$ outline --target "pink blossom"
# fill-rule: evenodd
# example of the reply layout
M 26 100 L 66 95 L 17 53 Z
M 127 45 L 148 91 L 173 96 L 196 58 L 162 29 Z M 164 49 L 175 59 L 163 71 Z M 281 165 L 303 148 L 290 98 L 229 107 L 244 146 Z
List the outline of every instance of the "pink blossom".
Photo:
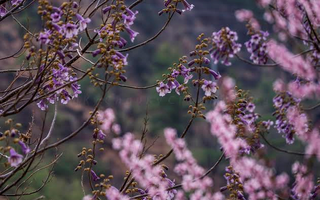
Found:
M 112 126 L 114 126 L 113 124 L 115 120 L 115 114 L 113 110 L 114 109 L 109 108 L 104 111 L 99 111 L 97 118 L 100 122 L 101 123 L 100 128 L 106 133 L 110 133 L 111 129 L 112 130 L 116 133 L 121 130 L 120 126 L 115 125 L 115 127 Z
M 288 108 L 287 113 L 287 118 L 290 124 L 292 124 L 297 135 L 304 140 L 308 139 L 307 138 L 306 134 L 308 131 L 308 119 L 305 113 L 301 113 L 296 106 L 292 106 Z
M 162 177 L 163 171 L 162 167 L 158 165 L 155 166 L 153 165 L 155 157 L 151 155 L 147 155 L 141 158 L 140 157 L 141 152 L 143 146 L 139 140 L 135 140 L 132 133 L 126 133 L 123 138 L 118 138 L 113 140 L 113 148 L 120 150 L 119 154 L 121 159 L 131 170 L 132 174 L 139 183 L 140 186 L 147 189 L 148 193 L 151 197 L 155 197 L 160 200 L 167 200 L 172 199 L 172 193 L 167 191 L 169 184 L 167 178 Z
M 224 77 L 222 81 L 221 86 L 224 97 L 225 100 L 226 98 L 226 101 L 234 101 L 236 97 L 235 84 L 235 80 L 230 77 Z
M 275 177 L 271 169 L 269 169 L 252 158 L 243 157 L 238 159 L 231 159 L 231 165 L 233 166 L 234 170 L 238 172 L 242 181 L 243 181 L 244 187 L 245 192 L 249 195 L 249 199 L 276 199 L 276 195 L 275 190 L 281 190 L 285 189 L 288 183 L 289 179 L 288 175 L 284 173 L 280 175 Z
M 273 90 L 276 92 L 281 93 L 279 92 L 284 92 L 286 88 L 286 86 L 282 79 L 277 79 L 273 84 Z
M 294 186 L 292 190 L 293 194 L 292 196 L 293 196 L 301 200 L 308 200 L 309 198 L 314 185 L 313 182 L 313 178 L 312 174 L 307 174 L 307 167 L 297 162 L 295 163 L 294 163 L 292 167 L 292 171 L 295 175 L 295 181 Z
M 320 160 L 320 135 L 319 130 L 315 128 L 308 134 L 308 140 L 306 150 L 307 157 L 310 157 L 312 155 L 316 155 L 319 162 Z
M 204 173 L 204 169 L 198 165 L 196 160 L 193 158 L 192 153 L 188 149 L 185 142 L 182 138 L 177 138 L 175 129 L 170 128 L 165 128 L 165 135 L 167 143 L 171 146 L 176 157 L 179 162 L 176 166 L 174 170 L 178 175 L 182 176 L 182 186 L 184 190 L 188 192 L 194 190 L 196 190 L 191 194 L 190 199 L 206 199 L 203 197 L 210 194 L 207 190 L 211 187 L 213 183 L 212 179 L 208 177 L 200 178 Z
M 121 194 L 118 189 L 112 186 L 110 188 L 106 190 L 106 196 L 108 200 L 128 200 L 131 199 L 127 196 Z
M 303 78 L 307 80 L 311 80 L 315 79 L 315 74 L 316 74 L 311 64 L 300 56 L 295 56 L 291 53 L 289 52 L 285 46 L 277 44 L 278 43 L 273 40 L 271 40 L 268 44 L 268 53 L 271 59 L 275 60 L 283 69 L 297 76 Z
M 227 157 L 237 157 L 239 154 L 239 150 L 242 149 L 247 149 L 248 145 L 245 141 L 239 138 L 236 138 L 236 130 L 237 130 L 236 126 L 232 124 L 232 120 L 230 115 L 224 112 L 227 108 L 225 102 L 221 101 L 219 101 L 214 110 L 207 113 L 206 117 L 208 122 L 211 123 L 211 131 L 212 135 L 216 136 L 223 149 L 224 150 Z

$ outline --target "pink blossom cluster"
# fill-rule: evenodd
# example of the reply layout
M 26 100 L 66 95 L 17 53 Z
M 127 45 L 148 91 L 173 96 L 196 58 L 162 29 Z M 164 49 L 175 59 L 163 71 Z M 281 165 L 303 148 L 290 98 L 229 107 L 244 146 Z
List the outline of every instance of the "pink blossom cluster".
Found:
M 169 184 L 173 182 L 167 178 L 162 176 L 164 172 L 162 167 L 158 165 L 154 166 L 153 164 L 155 160 L 154 156 L 150 155 L 146 155 L 140 158 L 142 152 L 143 144 L 139 140 L 135 140 L 133 133 L 127 133 L 121 138 L 113 139 L 113 149 L 120 150 L 119 154 L 122 161 L 129 167 L 132 172 L 133 177 L 137 180 L 141 187 L 145 189 L 150 197 L 155 197 L 159 200 L 169 200 L 174 197 L 174 193 L 171 191 L 167 191 L 167 188 L 173 186 Z
M 307 144 L 306 151 L 307 157 L 310 157 L 312 155 L 316 155 L 319 162 L 320 160 L 320 133 L 318 129 L 316 128 L 315 128 L 309 133 L 308 134 L 306 140 L 307 140 Z
M 307 137 L 305 136 L 309 129 L 308 124 L 308 119 L 306 114 L 301 112 L 298 108 L 297 106 L 292 106 L 287 109 L 287 117 L 288 121 L 293 127 L 298 137 L 304 139 L 304 141 Z
M 223 195 L 219 193 L 212 194 L 208 191 L 212 187 L 213 183 L 212 179 L 206 176 L 202 177 L 206 171 L 202 167 L 197 164 L 197 162 L 192 155 L 191 151 L 187 147 L 184 139 L 180 138 L 177 138 L 177 133 L 175 129 L 169 128 L 164 129 L 164 134 L 167 142 L 172 148 L 176 158 L 179 162 L 175 167 L 174 171 L 179 175 L 182 176 L 182 186 L 185 192 L 189 192 L 194 190 L 190 196 L 190 200 L 211 200 L 224 199 Z
M 289 92 L 294 96 L 297 98 L 305 99 L 307 98 L 311 99 L 312 98 L 319 98 L 320 90 L 320 84 L 312 81 L 305 83 L 303 83 L 299 81 L 292 81 L 290 82 L 289 82 L 287 87 Z
M 289 108 L 287 113 L 287 117 L 289 121 L 293 126 L 296 133 L 300 140 L 304 141 L 307 145 L 306 150 L 306 154 L 308 158 L 312 155 L 316 155 L 319 161 L 320 161 L 320 148 L 319 144 L 320 140 L 320 134 L 317 128 L 314 128 L 311 132 L 309 129 L 309 122 L 307 117 L 305 113 L 303 113 L 296 107 L 293 106 Z
M 298 162 L 297 162 L 292 165 L 292 171 L 295 175 L 295 181 L 293 185 L 293 187 L 291 191 L 291 198 L 295 199 L 296 200 L 309 200 L 311 196 L 310 194 L 311 194 L 314 184 L 313 181 L 313 175 L 308 173 L 308 169 L 305 165 L 301 164 Z
M 302 22 L 304 15 L 303 11 L 299 4 L 298 4 L 296 0 L 278 0 L 276 3 L 277 11 L 273 12 L 273 13 L 276 18 L 275 23 L 276 21 L 278 28 L 286 30 L 286 29 L 292 34 L 290 35 L 299 36 L 305 36 L 305 30 L 303 25 Z M 284 24 L 282 20 L 279 18 L 283 18 L 288 22 Z M 281 23 L 277 23 L 279 21 Z
M 303 5 L 305 12 L 308 13 L 308 16 L 311 22 L 314 27 L 319 27 L 320 25 L 320 2 L 316 0 L 307 1 L 301 0 L 298 2 L 302 5 Z
M 238 156 L 241 149 L 246 149 L 250 148 L 247 143 L 243 140 L 237 137 L 236 136 L 237 127 L 236 126 L 232 124 L 232 119 L 230 115 L 224 112 L 227 110 L 227 106 L 225 102 L 223 101 L 219 101 L 214 109 L 206 114 L 206 117 L 207 121 L 211 124 L 211 133 L 212 135 L 217 137 L 220 144 L 221 144 L 222 148 L 225 153 L 226 156 L 230 158 L 234 158 Z
M 309 98 L 310 99 L 315 98 L 319 98 L 320 90 L 320 86 L 317 82 L 313 81 L 308 82 L 304 82 L 297 80 L 292 81 L 287 84 L 282 80 L 280 79 L 278 79 L 274 82 L 273 86 L 273 90 L 278 93 L 284 92 L 287 91 L 294 97 L 302 100 L 305 99 Z
M 301 57 L 303 56 L 295 56 L 287 50 L 287 49 L 284 45 L 278 44 L 276 41 L 272 40 L 268 42 L 268 54 L 272 60 L 273 59 L 276 62 L 285 70 L 297 76 L 306 80 L 314 80 L 316 74 L 312 65 L 306 60 Z
M 103 134 L 108 134 L 111 132 L 115 133 L 115 134 L 119 135 L 121 131 L 121 129 L 120 125 L 115 123 L 115 114 L 113 110 L 114 109 L 108 108 L 107 109 L 103 111 L 99 111 L 97 115 L 97 119 L 98 119 L 100 123 L 100 127 L 103 132 Z
M 223 96 L 223 97 L 227 102 L 231 102 L 235 100 L 236 99 L 235 82 L 231 77 L 226 76 L 226 77 L 223 78 L 221 84 L 221 89 Z
M 233 166 L 234 170 L 238 172 L 243 183 L 245 192 L 249 195 L 249 200 L 270 199 L 274 199 L 274 200 L 278 199 L 275 193 L 276 190 L 281 190 L 285 189 L 289 181 L 289 176 L 284 173 L 275 177 L 272 170 L 257 162 L 254 158 L 242 157 L 238 159 L 231 159 L 230 163 Z
M 106 196 L 108 200 L 127 200 L 131 199 L 129 197 L 124 195 L 120 193 L 118 189 L 112 186 L 106 190 Z

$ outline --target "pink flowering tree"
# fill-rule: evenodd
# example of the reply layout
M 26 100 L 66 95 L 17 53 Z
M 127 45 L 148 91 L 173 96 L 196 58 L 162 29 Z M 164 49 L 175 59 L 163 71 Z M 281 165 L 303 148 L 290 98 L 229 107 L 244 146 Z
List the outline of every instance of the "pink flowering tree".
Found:
M 15 21 L 24 32 L 22 47 L 12 55 L 1 57 L 0 62 L 15 60 L 20 65 L 1 69 L 0 74 L 11 74 L 10 82 L 1 82 L 0 107 L 1 130 L 0 141 L 1 166 L 0 171 L 0 196 L 19 198 L 37 193 L 45 187 L 54 172 L 54 166 L 63 154 L 58 149 L 86 129 L 92 132 L 91 142 L 86 143 L 78 155 L 79 163 L 75 168 L 82 186 L 83 200 L 105 199 L 110 200 L 148 199 L 159 200 L 212 200 L 235 199 L 244 200 L 277 199 L 311 200 L 320 198 L 320 183 L 316 181 L 315 163 L 320 163 L 320 135 L 319 126 L 310 115 L 320 104 L 310 107 L 304 107 L 306 101 L 319 101 L 320 95 L 319 71 L 320 45 L 320 0 L 259 0 L 255 2 L 264 12 L 263 16 L 268 25 L 262 26 L 251 11 L 243 9 L 234 12 L 238 23 L 245 23 L 249 40 L 241 44 L 237 32 L 226 26 L 208 36 L 201 34 L 196 38 L 197 43 L 188 56 L 183 56 L 150 86 L 136 86 L 127 83 L 127 68 L 134 67 L 129 65 L 130 57 L 129 53 L 157 39 L 159 35 L 164 34 L 172 19 L 192 12 L 198 2 L 189 0 L 165 0 L 158 16 L 168 18 L 162 28 L 152 37 L 140 43 L 135 43 L 135 38 L 140 37 L 133 24 L 140 14 L 136 7 L 145 1 L 103 0 L 58 2 L 45 0 L 0 0 L 0 21 L 1 27 L 10 19 Z M 147 140 L 147 121 L 141 134 L 123 131 L 113 108 L 104 107 L 102 102 L 109 97 L 107 93 L 115 88 L 144 89 L 155 90 L 162 99 L 170 93 L 181 96 L 188 105 L 189 120 L 183 131 L 179 132 L 173 127 L 164 127 L 162 136 L 171 150 L 155 155 L 150 153 L 154 143 Z M 260 68 L 274 68 L 287 73 L 272 83 L 276 95 L 273 99 L 274 112 L 265 117 L 257 112 L 253 96 L 235 85 L 237 81 L 211 68 L 214 63 L 232 67 L 235 60 Z M 61 106 L 77 99 L 81 95 L 86 95 L 81 89 L 86 83 L 99 91 L 100 97 L 82 124 L 62 138 L 55 135 L 57 115 Z M 206 134 L 217 139 L 221 153 L 219 159 L 212 162 L 212 166 L 206 169 L 199 164 L 188 147 L 186 138 L 191 126 L 200 120 L 206 121 L 211 127 Z M 124 179 L 120 186 L 113 182 L 114 177 L 109 172 L 97 173 L 95 169 L 99 162 L 97 152 L 115 151 L 127 170 L 123 172 Z M 296 162 L 292 163 L 292 172 L 276 171 L 266 152 L 266 148 L 295 157 Z M 278 136 L 290 145 L 300 140 L 305 150 L 300 152 L 291 151 L 273 144 L 267 138 L 271 130 L 278 132 Z M 18 20 L 15 14 L 29 12 L 37 12 L 40 23 L 32 27 Z M 37 180 L 41 185 L 35 190 L 28 188 L 33 176 L 46 167 L 50 169 L 45 180 Z M 225 174 L 217 174 L 225 179 L 225 184 L 217 186 L 211 175 L 220 163 L 226 164 Z M 51 163 L 42 163 L 44 156 L 56 149 Z M 169 168 L 165 165 L 169 157 L 175 158 L 174 166 Z M 24 121 L 17 121 L 17 116 L 22 116 Z M 300 48 L 292 48 L 294 41 Z M 90 83 L 84 82 L 89 77 Z

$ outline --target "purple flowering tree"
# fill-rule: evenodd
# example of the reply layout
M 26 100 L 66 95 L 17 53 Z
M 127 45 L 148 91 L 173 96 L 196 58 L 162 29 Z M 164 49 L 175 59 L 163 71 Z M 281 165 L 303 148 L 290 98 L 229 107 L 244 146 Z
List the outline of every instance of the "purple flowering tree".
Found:
M 74 171 L 82 171 L 79 181 L 85 180 L 83 200 L 104 199 L 112 200 L 125 199 L 181 200 L 185 199 L 198 200 L 248 199 L 252 200 L 267 199 L 282 199 L 311 200 L 320 198 L 320 183 L 315 181 L 314 162 L 320 162 L 320 139 L 319 124 L 312 122 L 306 111 L 314 111 L 320 104 L 306 109 L 304 102 L 311 99 L 318 100 L 320 95 L 319 75 L 320 35 L 320 1 L 312 0 L 256 0 L 257 5 L 265 10 L 264 17 L 273 29 L 273 33 L 268 33 L 249 10 L 239 10 L 234 14 L 239 23 L 246 23 L 249 40 L 241 44 L 237 32 L 225 26 L 208 37 L 201 33 L 197 38 L 197 44 L 188 56 L 183 56 L 169 68 L 167 72 L 150 86 L 138 87 L 125 83 L 129 77 L 125 74 L 130 59 L 129 52 L 143 46 L 156 39 L 170 24 L 172 18 L 192 11 L 195 5 L 186 0 L 164 0 L 163 9 L 158 12 L 160 17 L 167 16 L 167 21 L 155 36 L 138 44 L 132 44 L 139 35 L 134 26 L 135 19 L 139 17 L 139 11 L 135 9 L 144 0 L 138 0 L 129 5 L 125 0 L 101 1 L 66 1 L 60 4 L 54 1 L 0 0 L 0 20 L 1 26 L 6 18 L 13 18 L 25 32 L 23 39 L 23 45 L 16 53 L 0 58 L 0 61 L 16 58 L 20 64 L 19 68 L 1 69 L 0 73 L 13 75 L 10 84 L 2 82 L 3 89 L 0 95 L 0 118 L 7 127 L 1 127 L 0 143 L 0 155 L 3 166 L 0 173 L 0 196 L 9 197 L 21 197 L 36 193 L 45 187 L 50 178 L 51 173 L 37 190 L 29 190 L 28 185 L 29 179 L 42 168 L 39 164 L 46 152 L 66 144 L 88 126 L 92 131 L 91 146 L 83 148 L 78 155 L 80 160 Z M 179 133 L 174 128 L 164 127 L 163 136 L 171 150 L 156 156 L 150 155 L 145 126 L 141 137 L 131 133 L 123 133 L 113 109 L 101 107 L 102 100 L 108 98 L 107 93 L 115 87 L 137 89 L 154 89 L 164 99 L 169 92 L 182 96 L 189 105 L 187 112 L 191 117 L 183 132 Z M 257 67 L 270 67 L 288 72 L 290 78 L 277 80 L 272 84 L 276 95 L 273 99 L 274 111 L 272 118 L 262 117 L 256 110 L 253 98 L 245 91 L 236 86 L 235 80 L 210 68 L 212 63 L 230 66 L 235 59 Z M 82 95 L 81 87 L 85 78 L 90 78 L 91 87 L 99 88 L 101 97 L 82 124 L 63 138 L 55 138 L 56 115 L 60 104 L 67 104 Z M 207 135 L 217 138 L 221 152 L 220 158 L 212 163 L 212 168 L 206 169 L 199 165 L 189 149 L 185 138 L 196 119 L 205 120 L 211 125 Z M 113 175 L 106 176 L 95 171 L 98 162 L 96 152 L 104 149 L 108 145 L 115 151 L 128 170 L 123 172 L 124 180 L 120 186 L 113 184 Z M 276 172 L 263 151 L 267 146 L 286 154 L 300 158 L 292 165 L 293 181 L 286 172 Z M 288 144 L 293 144 L 298 139 L 304 144 L 305 152 L 293 152 L 269 143 L 268 134 L 270 129 L 275 129 Z M 36 30 L 25 25 L 13 16 L 18 12 L 26 12 L 34 6 L 41 21 L 41 28 Z M 213 190 L 214 179 L 209 175 L 222 162 L 228 163 L 224 174 L 220 175 L 225 178 L 225 184 L 219 186 L 220 190 Z M 169 170 L 181 179 L 175 180 L 169 175 L 165 162 L 170 156 L 176 159 L 174 167 Z M 27 116 L 23 111 L 35 105 L 37 112 L 44 112 L 44 119 L 32 114 Z M 29 123 L 25 124 L 14 121 L 17 114 L 33 120 Z M 54 165 L 62 155 L 56 152 L 55 158 L 46 167 L 54 171 Z M 290 49 L 289 40 L 299 42 L 301 51 Z M 43 120 L 38 131 L 34 126 L 36 121 Z M 47 115 L 50 109 L 55 110 L 52 119 Z M 81 60 L 91 67 L 85 68 L 79 64 Z M 208 112 L 205 108 L 214 103 L 214 108 Z M 21 126 L 28 126 L 28 132 L 21 131 Z M 95 22 L 98 17 L 101 21 Z

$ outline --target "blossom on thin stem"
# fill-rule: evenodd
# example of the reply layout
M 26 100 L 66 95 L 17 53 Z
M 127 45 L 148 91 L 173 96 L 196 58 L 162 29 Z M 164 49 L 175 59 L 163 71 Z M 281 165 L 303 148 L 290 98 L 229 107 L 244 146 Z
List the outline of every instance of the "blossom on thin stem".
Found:
M 91 21 L 91 19 L 89 18 L 85 18 L 83 17 L 79 14 L 76 15 L 78 20 L 79 20 L 79 30 L 82 31 L 86 29 L 87 27 L 87 23 L 88 25 Z
M 205 80 L 201 88 L 204 90 L 205 94 L 205 96 L 211 96 L 216 93 L 217 89 L 216 83 L 211 81 Z
M 170 89 L 168 85 L 162 82 L 160 82 L 158 87 L 156 87 L 156 89 L 159 94 L 159 96 L 163 97 L 164 96 L 169 93 L 171 93 Z
M 8 161 L 11 167 L 16 167 L 23 161 L 23 157 L 22 155 L 17 153 L 12 147 L 10 150 L 10 156 L 8 157 Z

